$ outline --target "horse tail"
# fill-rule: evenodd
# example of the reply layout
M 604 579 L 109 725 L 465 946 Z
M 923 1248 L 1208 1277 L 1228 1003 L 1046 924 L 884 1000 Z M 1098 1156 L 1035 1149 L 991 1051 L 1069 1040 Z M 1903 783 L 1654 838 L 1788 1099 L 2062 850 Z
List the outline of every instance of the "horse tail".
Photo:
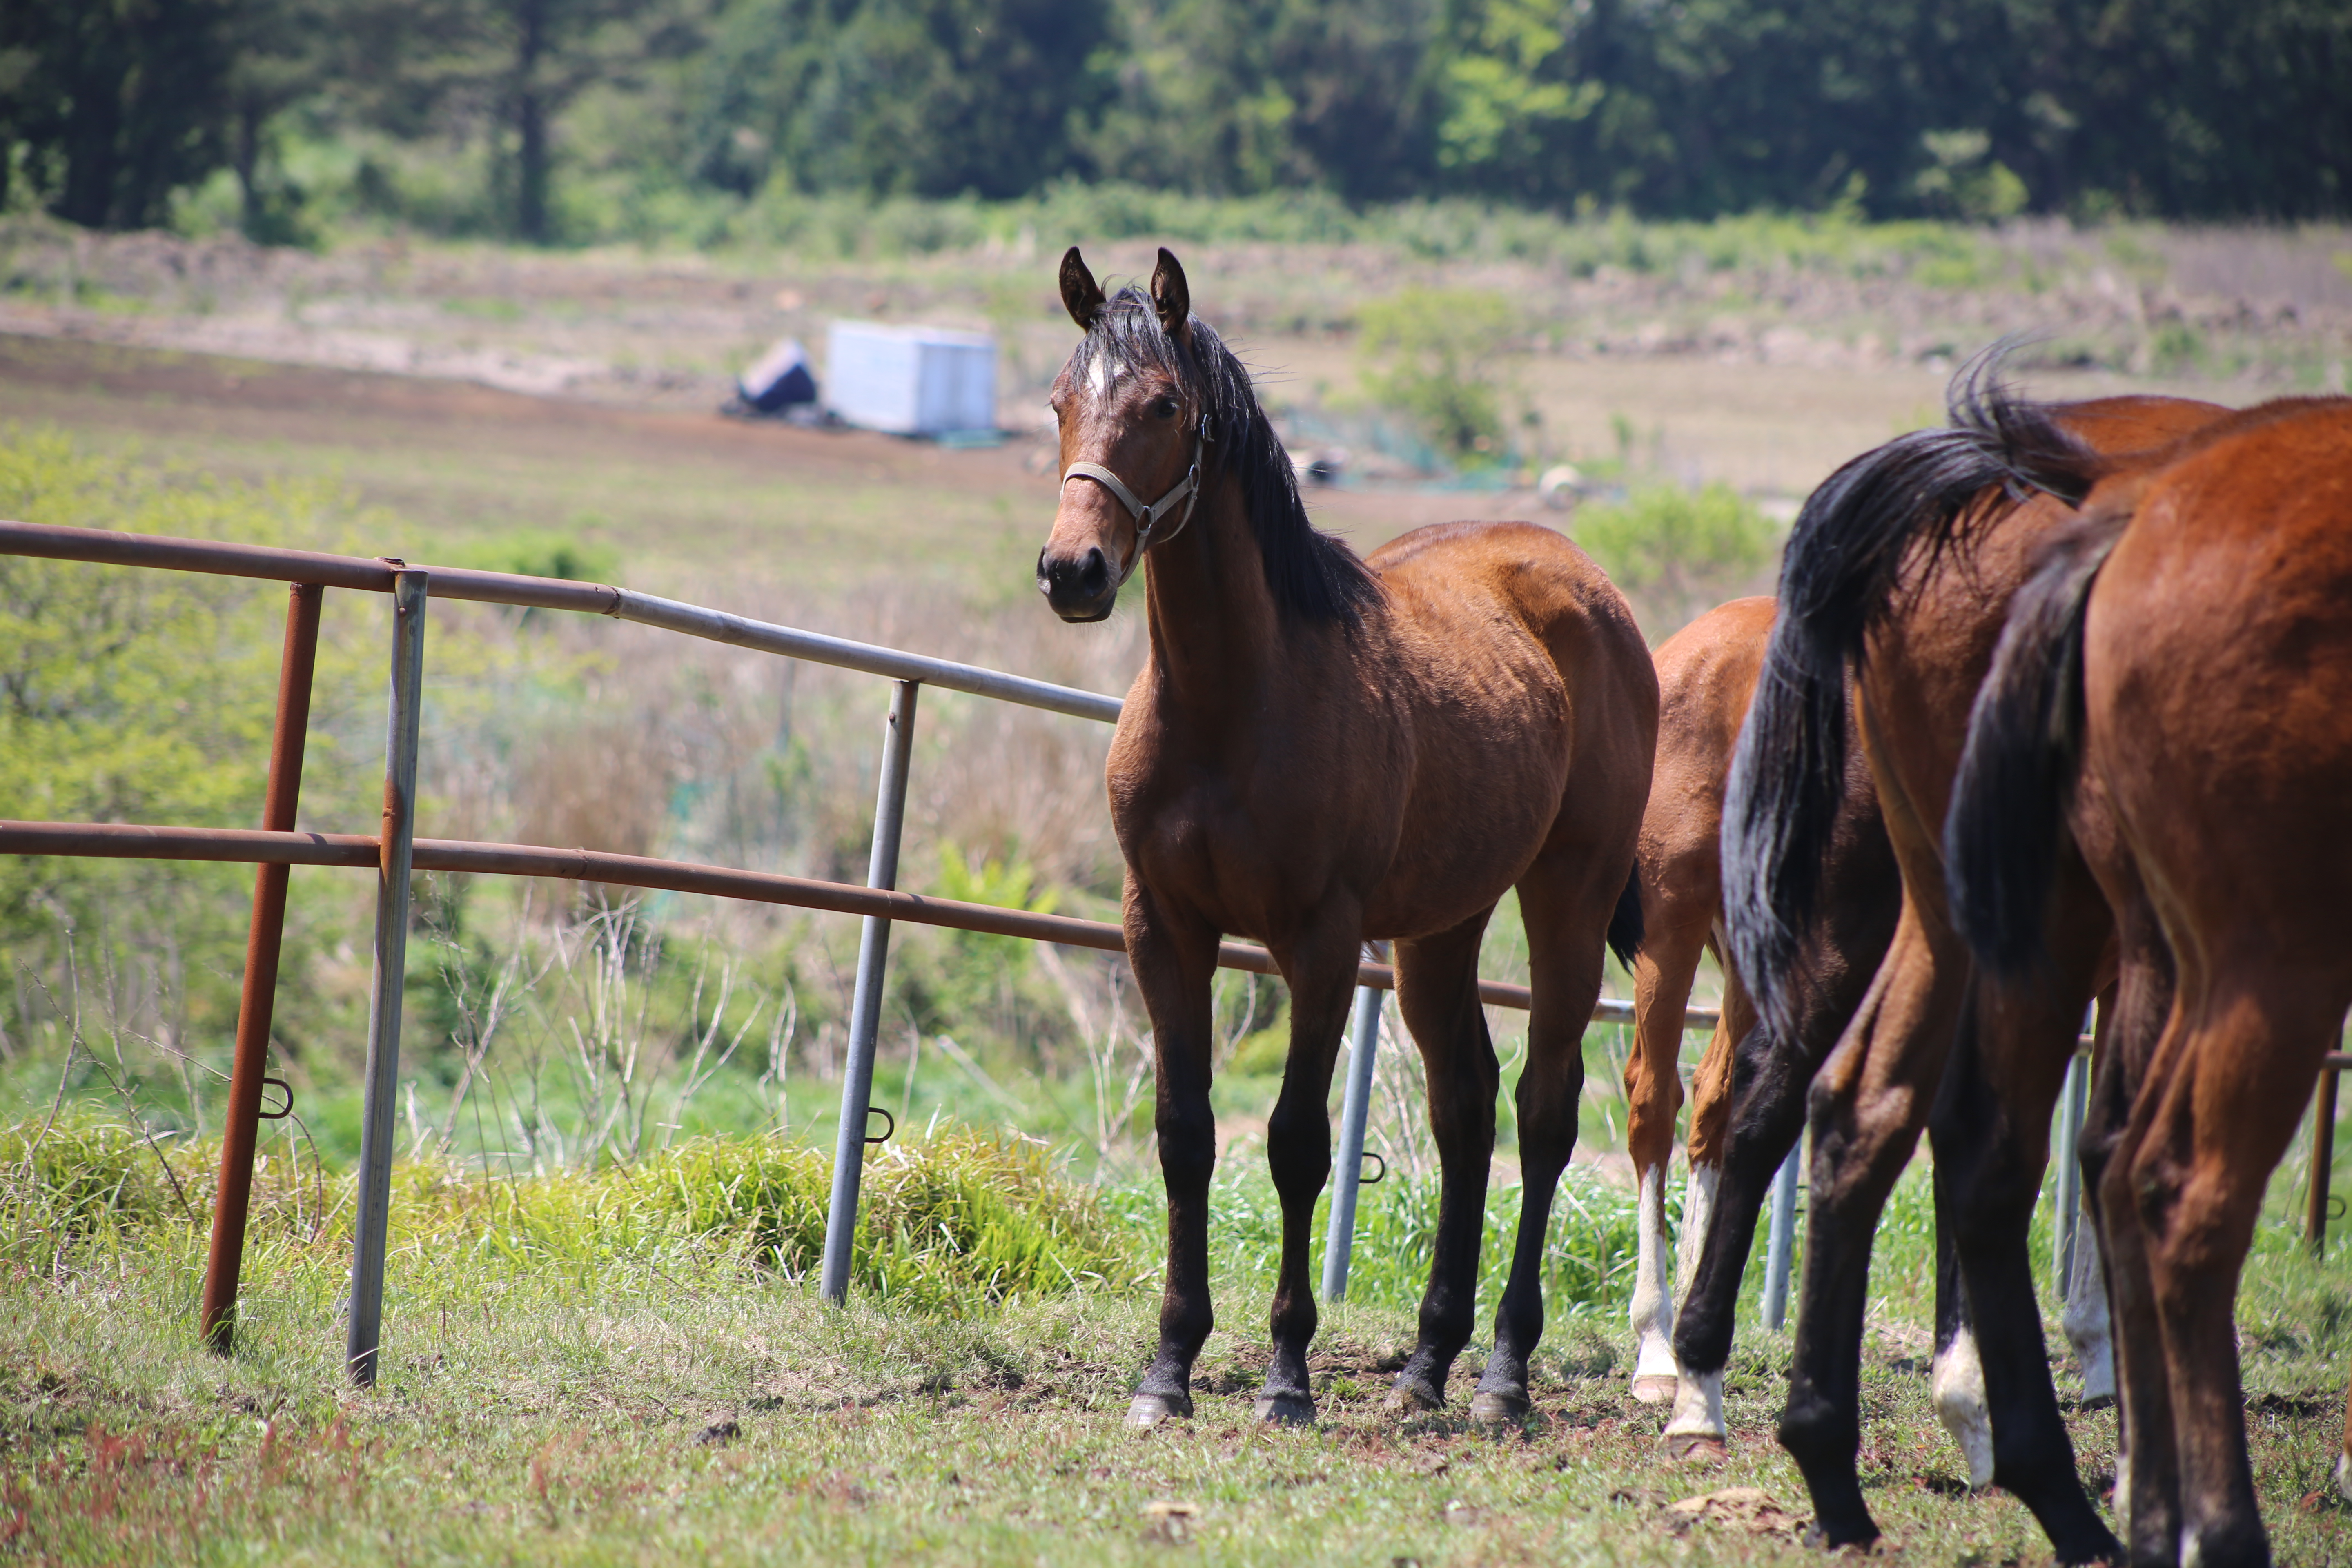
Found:
M 1926 569 L 1993 512 L 1994 497 L 2021 500 L 2032 489 L 2078 501 L 2096 478 L 2097 459 L 2059 425 L 2050 406 L 2012 397 L 1995 377 L 2005 342 L 1979 356 L 1956 376 L 1948 393 L 1948 426 L 1907 434 L 1845 464 L 1806 500 L 1783 552 L 1778 616 L 1727 784 L 1722 852 L 1726 924 L 1732 959 L 1765 1021 L 1783 1030 L 1790 1026 L 1787 979 L 1815 912 L 1821 869 L 1844 790 L 1847 731 L 1846 669 L 1864 655 L 1866 634 L 1893 601 L 1906 569 Z
M 1641 896 L 1641 873 L 1637 859 L 1617 902 L 1606 933 L 1607 945 L 1630 973 L 1644 938 L 1644 924 Z
M 1991 668 L 1975 700 L 1944 832 L 1947 886 L 1956 930 L 1990 972 L 2012 976 L 2026 972 L 2042 951 L 2046 905 L 2060 848 L 2066 799 L 2079 767 L 2083 728 L 2082 653 L 2087 595 L 2131 515 L 2126 508 L 2099 509 L 2051 538 L 2037 566 L 2013 598 Z

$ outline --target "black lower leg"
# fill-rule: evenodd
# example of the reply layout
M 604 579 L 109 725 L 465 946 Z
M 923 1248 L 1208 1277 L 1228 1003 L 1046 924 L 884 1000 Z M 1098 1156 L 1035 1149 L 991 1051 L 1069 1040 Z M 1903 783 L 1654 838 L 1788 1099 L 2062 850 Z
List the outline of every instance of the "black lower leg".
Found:
M 1281 1260 L 1270 1321 L 1272 1355 L 1256 1409 L 1261 1417 L 1286 1421 L 1312 1420 L 1314 1410 L 1306 1356 L 1319 1321 L 1309 1275 L 1309 1246 L 1313 1206 L 1330 1173 L 1330 1131 L 1320 1091 L 1307 1103 L 1307 1084 L 1293 1088 L 1294 1074 L 1286 1078 L 1285 1089 L 1268 1125 L 1268 1160 L 1284 1215 Z
M 1190 1387 L 1192 1364 L 1213 1325 L 1207 1248 L 1207 1219 L 1210 1179 L 1215 1163 L 1213 1119 L 1204 1092 L 1177 1104 L 1162 1104 L 1157 1120 L 1160 1160 L 1169 1205 L 1168 1268 L 1160 1321 L 1160 1343 L 1139 1388 L 1133 1413 L 1139 1420 L 1192 1413 Z
M 1992 1430 L 1995 1482 L 2023 1501 L 2042 1526 L 2061 1563 L 2090 1563 L 2118 1557 L 2123 1550 L 2083 1491 L 2052 1383 L 2032 1274 L 2027 1236 L 2042 1172 L 2016 1130 L 2017 1122 L 1986 1081 L 1975 1053 L 1964 1041 L 1948 1068 L 1932 1120 L 1941 1226 L 1948 1231 L 1962 1275 Z M 2035 1115 L 2036 1106 L 2016 1107 L 2021 1115 Z
M 1719 1372 L 1727 1363 L 1734 1336 L 1738 1295 L 1758 1222 L 1776 1173 L 1802 1132 L 1806 1093 L 1813 1064 L 1779 1048 L 1766 1027 L 1759 1025 L 1743 1039 L 1735 1057 L 1733 1109 L 1714 1217 L 1701 1247 L 1676 1319 L 1674 1343 L 1676 1358 L 1687 1371 Z

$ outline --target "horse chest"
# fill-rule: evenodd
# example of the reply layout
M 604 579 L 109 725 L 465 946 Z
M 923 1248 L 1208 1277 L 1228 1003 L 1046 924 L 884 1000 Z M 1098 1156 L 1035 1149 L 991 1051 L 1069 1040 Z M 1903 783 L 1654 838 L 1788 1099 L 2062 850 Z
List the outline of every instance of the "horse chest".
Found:
M 1336 882 L 1358 880 L 1385 851 L 1390 833 L 1365 820 L 1358 792 L 1338 787 L 1318 770 L 1245 746 L 1226 748 L 1216 763 L 1179 760 L 1165 747 L 1121 745 L 1114 749 L 1108 777 L 1114 826 L 1129 869 L 1146 886 L 1193 906 L 1228 931 L 1256 935 L 1283 926 L 1322 900 Z

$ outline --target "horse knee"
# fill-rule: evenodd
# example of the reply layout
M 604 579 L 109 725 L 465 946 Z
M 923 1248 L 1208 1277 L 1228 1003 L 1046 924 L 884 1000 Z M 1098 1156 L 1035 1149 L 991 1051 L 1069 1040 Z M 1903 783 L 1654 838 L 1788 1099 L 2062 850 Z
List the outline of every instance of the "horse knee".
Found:
M 1172 1188 L 1205 1187 L 1211 1178 L 1215 1162 L 1214 1117 L 1204 1103 L 1199 1107 L 1160 1107 L 1154 1119 L 1163 1181 Z
M 1318 1115 L 1297 1116 L 1278 1108 L 1267 1128 L 1267 1154 L 1269 1170 L 1277 1192 L 1288 1199 L 1319 1193 L 1328 1179 L 1331 1163 L 1328 1124 Z

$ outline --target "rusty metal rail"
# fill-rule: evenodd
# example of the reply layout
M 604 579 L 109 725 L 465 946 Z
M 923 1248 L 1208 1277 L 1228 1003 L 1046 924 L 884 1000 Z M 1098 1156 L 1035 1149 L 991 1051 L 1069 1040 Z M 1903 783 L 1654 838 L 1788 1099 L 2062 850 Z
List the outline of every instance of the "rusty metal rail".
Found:
M 215 1350 L 230 1350 L 289 867 L 299 865 L 375 868 L 378 892 L 358 1231 L 354 1247 L 347 1372 L 364 1385 L 376 1374 L 406 907 L 409 870 L 446 870 L 575 879 L 772 903 L 864 916 L 826 1247 L 825 1294 L 844 1294 L 889 924 L 896 920 L 1124 953 L 1123 932 L 1114 924 L 907 894 L 893 888 L 917 690 L 925 684 L 1086 719 L 1115 723 L 1123 705 L 1116 697 L 759 621 L 604 584 L 250 545 L 0 521 L 0 554 L 283 581 L 292 587 L 262 829 L 0 821 L 0 853 L 238 862 L 258 865 L 216 1207 L 204 1290 L 202 1332 Z M 896 683 L 867 887 L 579 849 L 413 838 L 424 616 L 427 597 L 607 616 L 736 647 L 879 675 Z M 391 594 L 399 606 L 390 686 L 383 835 L 380 837 L 293 832 L 322 588 Z M 1273 955 L 1251 943 L 1223 942 L 1222 966 L 1276 974 Z M 1482 1002 L 1525 1010 L 1532 1004 L 1528 988 L 1481 980 Z M 1394 987 L 1390 965 L 1360 965 L 1359 1012 L 1372 991 Z M 1631 1023 L 1631 1003 L 1603 999 L 1593 1021 Z M 1685 1028 L 1715 1027 L 1714 1009 L 1686 1009 Z M 1347 1243 L 1334 1230 L 1337 1278 L 1344 1287 Z M 1360 1062 L 1348 1078 L 1351 1098 L 1370 1084 Z M 1349 1105 L 1346 1125 L 1361 1129 L 1360 1106 Z
M 2352 1068 L 2352 1054 L 2332 1051 L 2326 1056 L 2315 1089 L 2305 1217 L 2307 1244 L 2315 1255 L 2324 1254 L 2332 1197 L 2332 1164 L 2339 1074 Z
M 1032 940 L 1124 954 L 1122 928 L 1110 923 L 845 883 L 596 851 L 419 837 L 414 840 L 413 866 L 415 870 L 498 874 L 573 880 L 726 898 Z M 363 835 L 108 824 L 99 825 L 0 820 L 0 854 L 197 861 L 372 868 L 380 861 L 379 840 Z M 1279 974 L 1272 954 L 1256 944 L 1224 942 L 1218 955 L 1221 967 L 1268 975 Z M 1528 987 L 1481 979 L 1479 996 L 1487 1005 L 1527 1011 L 1533 998 Z M 1359 965 L 1359 984 L 1391 991 L 1396 983 L 1393 966 L 1368 962 Z M 1596 1005 L 1594 1023 L 1632 1023 L 1632 1003 L 1605 997 Z M 1686 1016 L 1694 1027 L 1713 1026 L 1716 1010 L 1694 1007 Z
M 1122 704 L 1118 698 L 978 667 L 768 623 L 605 584 L 427 564 L 432 598 L 575 612 L 646 625 L 716 642 L 1108 722 L 1116 722 Z M 398 563 L 322 552 L 0 521 L 0 553 L 281 581 L 391 594 Z

